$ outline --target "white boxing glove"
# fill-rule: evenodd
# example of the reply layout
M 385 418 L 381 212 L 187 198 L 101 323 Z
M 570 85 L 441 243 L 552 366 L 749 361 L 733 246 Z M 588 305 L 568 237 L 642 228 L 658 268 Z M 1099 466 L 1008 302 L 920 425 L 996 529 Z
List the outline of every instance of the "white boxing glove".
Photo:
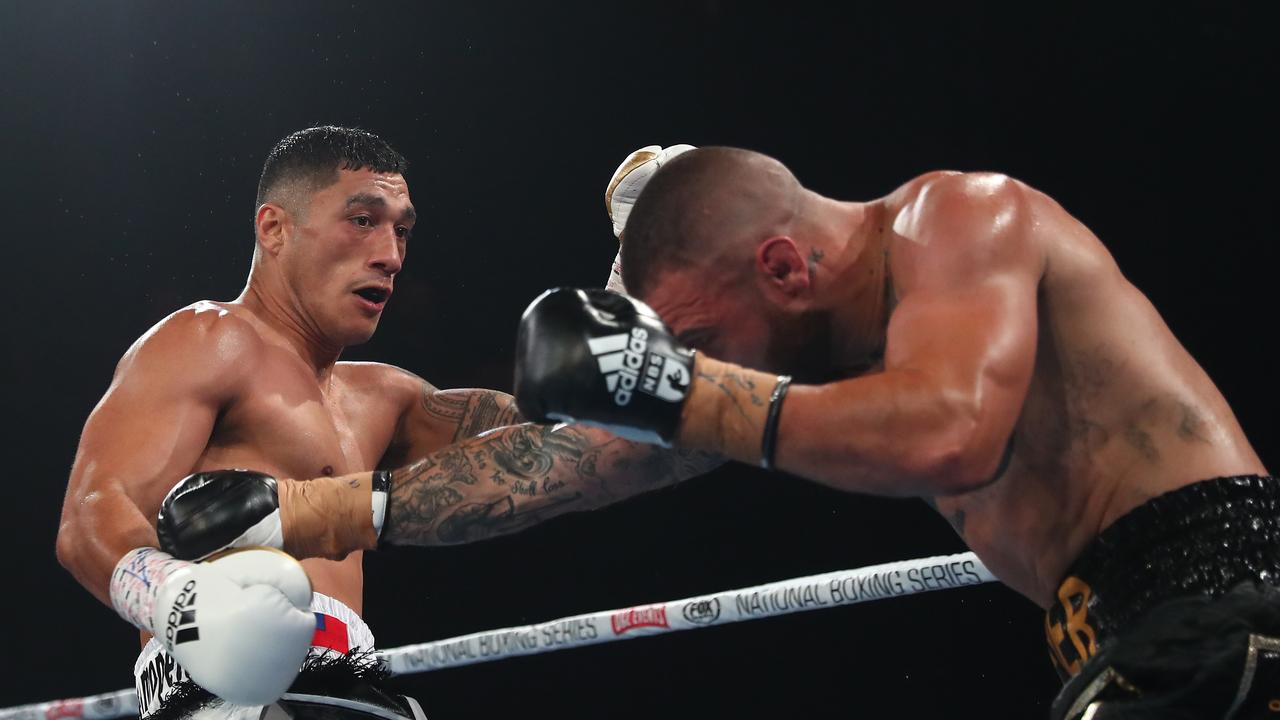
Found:
M 605 198 L 606 208 L 612 223 L 615 236 L 620 239 L 632 208 L 650 179 L 664 163 L 695 147 L 691 145 L 677 144 L 664 149 L 657 145 L 646 146 L 629 154 L 614 172 L 606 189 Z M 626 294 L 621 278 L 620 250 L 614 262 L 606 288 Z
M 315 630 L 315 617 L 310 608 L 311 584 L 304 570 L 294 558 L 279 550 L 260 548 L 235 549 L 201 564 L 177 560 L 154 548 L 138 548 L 125 555 L 117 566 L 111 581 L 111 598 L 118 612 L 137 626 L 152 633 L 197 684 L 226 701 L 239 705 L 266 705 L 278 699 L 293 682 L 310 647 Z

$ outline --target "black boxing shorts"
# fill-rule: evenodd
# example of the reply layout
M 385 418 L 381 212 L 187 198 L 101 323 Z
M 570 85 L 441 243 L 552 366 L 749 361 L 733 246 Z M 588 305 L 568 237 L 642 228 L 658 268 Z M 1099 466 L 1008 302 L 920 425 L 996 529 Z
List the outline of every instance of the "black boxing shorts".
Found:
M 1114 718 L 1280 718 L 1280 478 L 1237 475 L 1199 482 L 1159 496 L 1126 514 L 1096 537 L 1069 569 L 1044 620 L 1052 660 L 1066 683 L 1051 707 L 1054 720 L 1106 720 Z

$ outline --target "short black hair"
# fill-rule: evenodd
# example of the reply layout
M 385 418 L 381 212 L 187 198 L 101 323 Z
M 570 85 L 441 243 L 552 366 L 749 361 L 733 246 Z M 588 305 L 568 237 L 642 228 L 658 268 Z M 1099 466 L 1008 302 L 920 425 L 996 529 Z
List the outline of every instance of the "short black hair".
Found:
M 311 192 L 336 182 L 339 169 L 358 170 L 367 168 L 375 172 L 404 174 L 409 164 L 403 156 L 377 135 L 360 129 L 332 126 L 317 126 L 295 132 L 280 140 L 269 153 L 264 164 L 257 191 L 255 210 L 267 201 L 272 192 L 285 184 L 302 181 Z

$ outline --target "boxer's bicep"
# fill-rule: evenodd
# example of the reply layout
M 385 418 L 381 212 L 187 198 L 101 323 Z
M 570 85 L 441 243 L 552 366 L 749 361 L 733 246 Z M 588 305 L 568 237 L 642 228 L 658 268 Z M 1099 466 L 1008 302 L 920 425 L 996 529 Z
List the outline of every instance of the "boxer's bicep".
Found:
M 959 292 L 921 292 L 901 303 L 890 326 L 885 362 L 886 373 L 914 373 L 933 390 L 940 409 L 933 417 L 948 417 L 961 426 L 953 436 L 965 436 L 971 460 L 981 466 L 997 467 L 1018 416 L 1033 371 L 1037 326 L 1034 283 L 1004 276 Z
M 398 426 L 395 437 L 383 466 L 398 466 L 410 461 L 419 459 L 446 445 L 479 435 L 495 428 L 523 423 L 511 395 L 502 392 L 484 389 L 461 389 L 439 390 L 430 383 L 418 379 L 417 389 Z
M 894 495 L 934 495 L 967 492 L 989 481 L 999 466 L 1033 371 L 1037 331 L 1037 287 L 1045 263 L 1030 233 L 1021 184 L 998 176 L 947 175 L 934 180 L 894 222 L 896 239 L 890 254 L 891 275 L 898 300 L 887 329 L 883 371 L 825 385 L 793 387 L 781 410 L 777 462 L 780 468 L 845 490 Z
M 1029 233 L 1022 185 L 1000 176 L 948 176 L 918 215 L 916 243 L 908 247 L 908 270 L 899 280 L 900 301 L 888 325 L 884 363 L 886 372 L 915 373 L 936 389 L 940 402 L 954 406 L 958 422 L 971 423 L 974 452 L 983 464 L 989 455 L 997 465 L 1020 410 L 1033 371 L 1037 333 L 1037 291 L 1045 260 Z
M 391 366 L 383 366 L 393 371 L 382 376 L 381 392 L 396 398 L 399 409 L 394 433 L 378 467 L 392 469 L 420 459 L 449 444 L 495 428 L 523 422 L 510 395 L 497 391 L 485 389 L 439 389 L 431 383 L 408 371 Z
M 423 404 L 425 411 L 445 427 L 453 431 L 452 441 L 457 441 L 476 436 L 493 429 L 519 424 L 523 422 L 512 396 L 503 392 L 485 389 L 451 389 L 437 391 L 424 396 Z
M 218 412 L 234 393 L 244 367 L 235 331 L 205 326 L 212 318 L 177 317 L 169 320 L 134 346 L 121 362 L 109 389 L 90 415 L 83 430 L 70 477 L 58 537 L 59 557 L 85 586 L 104 600 L 111 569 L 122 554 L 135 547 L 155 544 L 154 519 L 162 498 L 177 480 L 191 472 L 208 443 Z

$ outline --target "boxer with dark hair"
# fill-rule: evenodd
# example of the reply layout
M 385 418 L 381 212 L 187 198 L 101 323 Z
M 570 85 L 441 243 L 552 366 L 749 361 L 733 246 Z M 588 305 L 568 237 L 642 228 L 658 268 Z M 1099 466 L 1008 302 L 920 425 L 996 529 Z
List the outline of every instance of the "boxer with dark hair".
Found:
M 758 153 L 734 148 L 701 148 L 664 162 L 630 208 L 621 253 L 622 280 L 635 299 L 601 289 L 546 292 L 525 313 L 518 342 L 516 398 L 526 418 L 589 421 L 638 440 L 718 453 L 851 492 L 926 498 L 1000 579 L 1044 608 L 1050 654 L 1068 682 L 1054 705 L 1055 717 L 1260 717 L 1280 706 L 1280 481 L 1269 476 L 1222 395 L 1093 233 L 1047 195 L 999 173 L 934 172 L 915 178 L 880 200 L 842 202 L 806 189 L 782 163 Z M 625 362 L 609 369 L 595 355 L 615 346 Z
M 403 264 L 415 219 L 401 155 L 370 132 L 318 126 L 292 134 L 272 150 L 263 169 L 255 215 L 256 244 L 247 286 L 233 302 L 198 302 L 167 317 L 137 340 L 120 361 L 111 384 L 85 425 L 67 491 L 57 543 L 58 558 L 86 588 L 151 637 L 135 667 L 141 715 L 150 718 L 183 717 L 257 718 L 288 689 L 311 696 L 340 695 L 346 714 L 419 716 L 417 704 L 379 690 L 372 634 L 361 618 L 362 552 L 383 543 L 427 545 L 466 542 L 515 531 L 558 514 L 594 508 L 703 472 L 716 461 L 630 443 L 595 429 L 524 424 L 507 394 L 488 390 L 441 390 L 405 371 L 384 364 L 338 362 L 344 348 L 371 338 Z M 315 710 L 286 697 L 272 712 L 302 717 Z

